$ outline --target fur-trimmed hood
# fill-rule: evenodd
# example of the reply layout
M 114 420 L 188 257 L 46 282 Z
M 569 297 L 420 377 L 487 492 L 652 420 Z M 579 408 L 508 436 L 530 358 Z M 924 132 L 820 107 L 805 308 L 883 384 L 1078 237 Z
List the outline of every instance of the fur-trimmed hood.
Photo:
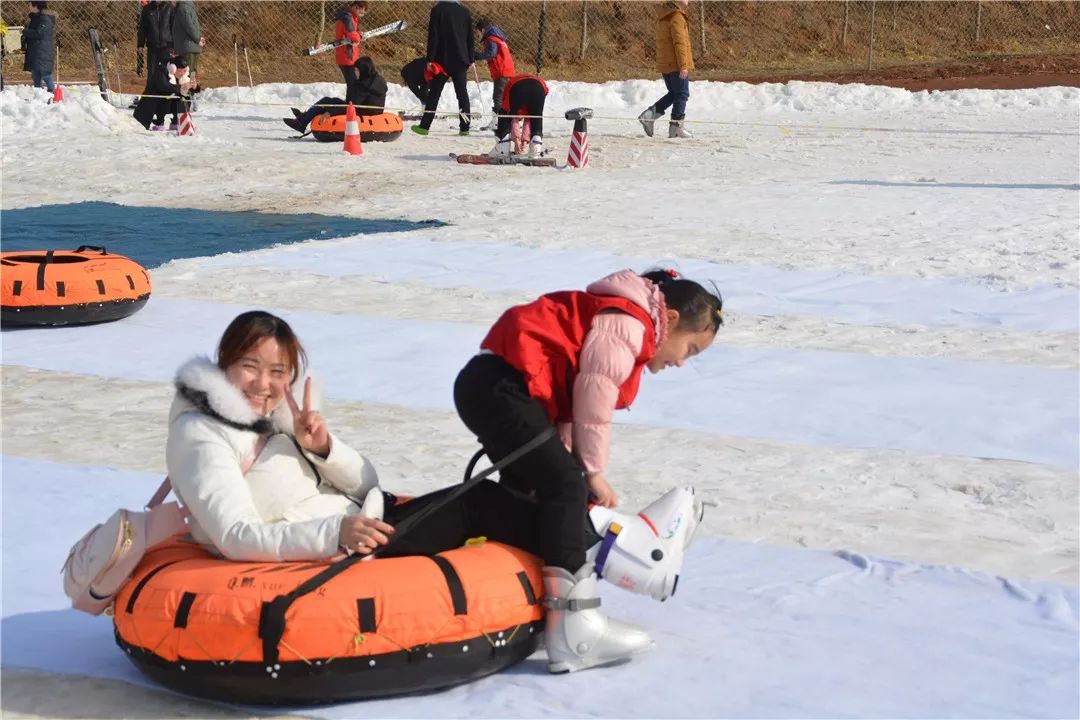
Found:
M 260 415 L 252 409 L 241 391 L 228 380 L 224 372 L 208 356 L 196 356 L 181 365 L 175 376 L 177 395 L 170 412 L 170 423 L 182 414 L 188 412 L 197 412 L 207 415 L 236 429 L 252 431 L 263 435 L 278 432 L 291 434 L 293 430 L 293 417 L 288 403 L 283 401 L 267 416 Z M 308 375 L 304 374 L 291 386 L 291 390 L 298 403 L 302 401 L 303 386 Z M 317 383 L 313 378 L 312 401 L 315 409 L 320 410 L 322 397 Z

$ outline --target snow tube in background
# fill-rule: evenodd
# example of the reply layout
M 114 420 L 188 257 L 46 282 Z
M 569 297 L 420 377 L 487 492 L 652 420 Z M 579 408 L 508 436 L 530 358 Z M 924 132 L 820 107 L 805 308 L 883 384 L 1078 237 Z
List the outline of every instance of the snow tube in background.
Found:
M 264 648 L 272 601 L 330 567 L 330 562 L 255 563 L 226 561 L 212 556 L 198 545 L 176 540 L 149 551 L 113 605 L 115 640 L 142 672 L 168 688 L 195 696 L 238 703 L 300 705 L 360 700 L 437 689 L 484 677 L 525 659 L 536 650 L 543 628 L 541 560 L 522 550 L 490 541 L 429 556 L 414 556 L 358 562 L 294 602 L 284 614 L 284 631 L 276 648 Z
M 108 253 L 104 247 L 82 246 L 75 251 L 17 251 L 0 253 L 0 275 L 2 290 L 0 305 L 0 322 L 6 326 L 56 326 L 114 321 L 129 316 L 143 307 L 149 299 L 151 288 L 149 276 L 142 266 L 125 256 Z
M 359 124 L 360 135 L 363 142 L 387 142 L 395 140 L 403 133 L 403 123 L 401 117 L 394 113 L 383 113 L 374 115 L 358 115 L 357 120 Z M 345 130 L 345 115 L 324 113 L 315 118 L 310 125 L 310 130 L 317 141 L 324 142 L 343 142 Z

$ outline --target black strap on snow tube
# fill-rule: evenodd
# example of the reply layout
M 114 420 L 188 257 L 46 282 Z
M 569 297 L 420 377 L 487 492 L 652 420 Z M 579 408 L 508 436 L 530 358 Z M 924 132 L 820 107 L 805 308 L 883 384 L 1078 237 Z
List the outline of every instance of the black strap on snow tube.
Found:
M 263 662 L 267 664 L 277 663 L 279 659 L 278 645 L 285 631 L 287 611 L 296 600 L 314 591 L 367 557 L 376 557 L 390 544 L 377 547 L 369 555 L 354 554 L 333 564 L 304 582 L 287 594 L 279 595 L 271 601 L 262 604 L 257 635 L 262 639 Z M 439 502 L 433 503 L 397 525 L 391 543 L 399 539 L 436 511 L 461 495 L 483 480 L 537 448 L 555 434 L 556 429 L 553 425 L 485 470 L 473 476 L 442 497 Z
M 39 264 L 36 280 L 36 289 L 40 291 L 45 290 L 45 279 L 46 267 L 54 261 L 54 250 L 48 250 Z
M 468 604 L 463 585 L 460 578 L 452 564 L 449 560 L 439 555 L 435 555 L 430 557 L 438 566 L 446 581 L 451 598 L 455 616 L 468 614 Z

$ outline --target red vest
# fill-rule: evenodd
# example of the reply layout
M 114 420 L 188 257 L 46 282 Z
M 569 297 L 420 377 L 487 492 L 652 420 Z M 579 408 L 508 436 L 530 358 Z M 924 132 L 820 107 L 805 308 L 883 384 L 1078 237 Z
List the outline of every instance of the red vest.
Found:
M 334 41 L 349 39 L 359 43 L 363 35 L 359 32 L 359 17 L 347 9 L 339 14 L 335 28 Z M 354 51 L 351 44 L 335 47 L 335 61 L 338 66 L 351 66 L 360 56 L 359 47 Z
M 490 35 L 486 39 L 495 43 L 498 49 L 497 53 L 494 58 L 487 61 L 489 72 L 492 80 L 504 77 L 512 77 L 515 73 L 515 67 L 513 59 L 507 43 L 502 38 L 495 35 Z
M 643 323 L 645 330 L 641 351 L 627 380 L 620 386 L 616 406 L 617 410 L 628 407 L 636 397 L 644 367 L 655 351 L 656 327 L 649 313 L 631 300 L 616 296 L 601 296 L 579 291 L 566 291 L 548 294 L 531 303 L 510 308 L 498 319 L 482 342 L 481 347 L 498 355 L 524 375 L 531 396 L 542 404 L 552 422 L 570 422 L 573 418 L 572 404 L 574 380 L 577 374 L 580 352 L 595 315 L 604 310 L 617 310 L 627 313 Z
M 512 115 L 515 114 L 527 114 L 523 108 L 514 108 L 510 107 L 510 93 L 512 88 L 519 82 L 525 80 L 533 80 L 539 82 L 543 89 L 545 97 L 549 94 L 549 89 L 542 77 L 533 75 L 523 74 L 515 76 L 509 80 L 504 88 L 501 103 L 501 107 Z

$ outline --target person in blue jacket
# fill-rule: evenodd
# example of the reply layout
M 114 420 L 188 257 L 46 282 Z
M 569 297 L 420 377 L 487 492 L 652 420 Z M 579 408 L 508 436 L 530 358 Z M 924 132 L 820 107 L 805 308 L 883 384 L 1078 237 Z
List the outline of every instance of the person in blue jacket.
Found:
M 493 118 L 485 129 L 495 130 L 498 124 L 501 101 L 507 82 L 516 75 L 513 57 L 508 44 L 508 39 L 499 26 L 489 21 L 487 17 L 482 16 L 477 19 L 475 27 L 481 34 L 481 49 L 474 59 L 486 61 L 493 84 L 492 105 Z

